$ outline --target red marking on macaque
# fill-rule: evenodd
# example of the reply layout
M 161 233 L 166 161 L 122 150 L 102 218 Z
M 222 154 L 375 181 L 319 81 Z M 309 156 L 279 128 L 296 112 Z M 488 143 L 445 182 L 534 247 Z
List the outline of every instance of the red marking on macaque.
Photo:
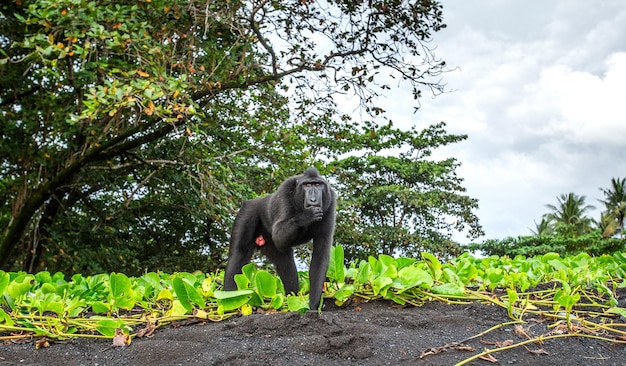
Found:
M 259 235 L 255 240 L 256 245 L 260 247 L 264 246 L 266 242 L 265 241 L 264 237 L 261 235 Z

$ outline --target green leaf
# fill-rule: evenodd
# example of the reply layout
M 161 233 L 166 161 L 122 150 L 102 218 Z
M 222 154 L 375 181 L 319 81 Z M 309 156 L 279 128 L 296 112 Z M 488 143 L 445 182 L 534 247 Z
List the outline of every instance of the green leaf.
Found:
M 261 297 L 266 298 L 271 298 L 276 295 L 277 287 L 277 278 L 266 271 L 262 270 L 256 273 L 255 280 L 256 287 L 258 292 Z
M 238 309 L 238 308 L 247 303 L 251 299 L 254 292 L 251 290 L 240 290 L 236 291 L 215 291 L 215 296 L 217 300 L 218 305 L 221 306 L 223 311 L 226 312 Z
M 84 311 L 86 306 L 86 301 L 83 299 L 77 298 L 73 298 L 66 301 L 65 308 L 64 312 L 65 311 L 68 317 L 77 317 Z
M 114 299 L 113 302 L 114 306 L 121 309 L 130 310 L 134 308 L 136 304 L 136 301 L 131 297 L 126 296 L 122 296 Z
M 54 301 L 50 302 L 47 302 L 44 307 L 43 306 L 42 312 L 51 312 L 56 314 L 60 316 L 64 313 L 65 309 L 64 310 L 64 305 L 62 302 L 58 301 Z
M 214 297 L 213 292 L 216 286 L 217 286 L 217 282 L 214 281 L 212 277 L 209 276 L 204 279 L 201 284 L 201 288 L 203 292 L 206 297 Z
M 173 295 L 169 289 L 162 289 L 159 293 L 157 297 L 157 301 L 164 299 L 170 300 L 173 301 L 174 299 Z
M 563 287 L 556 292 L 554 296 L 554 300 L 558 302 L 559 305 L 563 306 L 566 310 L 570 310 L 580 299 L 580 295 L 577 291 L 572 293 L 570 286 L 566 282 L 562 282 Z
M 613 307 L 611 308 L 606 310 L 605 313 L 612 314 L 617 314 L 625 318 L 626 318 L 626 308 L 617 307 Z
M 433 279 L 429 273 L 425 271 L 414 266 L 402 268 L 398 273 L 398 277 L 393 281 L 393 287 L 399 290 L 398 293 L 401 293 L 411 288 L 419 286 L 426 288 L 431 288 L 434 282 Z
M 3 324 L 4 324 L 8 326 L 13 326 L 15 323 L 11 317 L 0 307 L 0 325 Z
M 441 280 L 444 282 L 454 283 L 461 282 L 460 278 L 459 277 L 452 269 L 448 268 L 444 268 L 442 274 Z
M 45 283 L 40 287 L 40 291 L 45 294 L 56 293 L 57 293 L 57 289 L 56 286 L 55 286 L 50 283 Z
M 8 295 L 14 300 L 24 295 L 29 292 L 33 285 L 34 280 L 34 276 L 29 274 L 22 274 L 18 276 L 13 280 L 9 283 L 5 290 Z
M 477 267 L 473 263 L 467 262 L 462 262 L 458 267 L 457 274 L 462 282 L 466 284 L 475 279 L 478 275 L 478 271 Z
M 288 310 L 292 312 L 299 311 L 297 312 L 303 313 L 309 310 L 309 303 L 308 299 L 302 296 L 294 295 L 289 295 L 291 296 L 287 296 L 287 298 Z
M 329 264 L 327 273 L 327 277 L 332 281 L 339 283 L 344 283 L 345 281 L 344 251 L 342 246 L 341 245 L 337 246 L 332 246 L 329 260 Z
M 371 265 L 367 262 L 363 261 L 361 266 L 355 279 L 355 283 L 361 285 L 363 285 L 369 283 L 371 272 Z
M 104 302 L 100 301 L 96 301 L 90 304 L 93 312 L 99 314 L 104 314 L 109 312 L 110 310 L 110 305 Z
M 189 310 L 180 302 L 181 301 L 177 299 L 173 301 L 172 300 L 172 305 L 168 312 L 167 311 L 167 315 L 172 316 L 182 316 L 189 313 Z
M 248 263 L 242 267 L 242 272 L 251 282 L 254 278 L 257 270 L 255 263 Z
M 255 263 L 248 263 L 242 267 L 242 273 L 234 275 L 234 279 L 237 285 L 238 289 L 248 289 L 253 282 L 256 274 L 257 269 Z
M 282 308 L 285 301 L 285 296 L 282 294 L 277 294 L 271 299 L 270 303 L 270 307 L 277 310 Z
M 369 259 L 369 263 L 371 267 L 372 272 L 372 276 L 379 276 L 393 278 L 397 277 L 397 270 L 395 260 L 391 257 L 387 255 L 380 255 L 378 259 L 371 257 Z
M 515 318 L 513 310 L 513 307 L 516 301 L 518 300 L 519 296 L 515 288 L 510 288 L 510 287 L 506 289 L 508 298 L 505 302 L 509 316 L 509 317 L 514 318 Z
M 57 284 L 60 282 L 67 283 L 67 281 L 65 279 L 65 275 L 61 272 L 56 272 L 52 277 L 52 282 L 57 283 Z
M 372 281 L 372 288 L 375 296 L 380 294 L 384 296 L 388 287 L 393 283 L 393 280 L 389 277 L 383 276 L 379 276 Z
M 222 300 L 237 297 L 250 295 L 254 293 L 254 291 L 249 289 L 242 289 L 244 290 L 228 291 L 222 291 L 220 290 L 214 291 L 215 298 L 219 300 Z
M 152 288 L 158 291 L 162 291 L 163 287 L 161 283 L 161 278 L 157 273 L 153 272 L 149 272 L 149 273 L 144 274 L 141 278 L 147 282 Z
M 189 314 L 192 310 L 194 308 L 191 306 L 191 302 L 189 298 L 189 293 L 188 295 L 187 290 L 185 287 L 185 282 L 179 277 L 175 277 L 172 281 L 172 287 L 174 288 L 174 292 L 176 296 L 180 302 Z
M 554 252 L 549 252 L 551 253 L 547 253 L 540 257 L 542 261 L 546 262 L 546 263 L 552 260 L 559 259 L 560 259 L 560 255 L 559 254 Z
M 0 303 L 1 305 L 4 298 L 2 295 L 9 284 L 10 278 L 9 274 L 5 272 L 0 270 Z
M 401 297 L 396 295 L 393 291 L 387 291 L 383 297 L 385 300 L 389 300 L 393 301 L 398 304 L 403 306 L 406 305 L 406 301 L 405 299 Z
M 257 291 L 253 292 L 248 302 L 251 306 L 258 307 L 265 305 L 265 303 L 263 299 L 259 294 Z
M 122 329 L 126 327 L 122 319 L 102 319 L 96 323 L 96 330 L 105 336 L 110 337 L 115 336 L 116 329 L 120 328 Z
M 560 258 L 556 259 L 552 259 L 547 261 L 548 263 L 554 267 L 557 271 L 560 270 L 567 271 L 569 267 L 562 262 Z
M 410 266 L 414 264 L 417 260 L 413 258 L 401 257 L 396 259 L 396 265 L 398 270 L 402 269 L 402 268 Z
M 111 294 L 113 298 L 118 298 L 129 294 L 131 290 L 131 283 L 129 278 L 125 274 L 119 273 L 114 273 L 114 272 L 110 274 L 110 288 Z
M 35 279 L 38 283 L 43 284 L 49 284 L 52 282 L 52 278 L 51 274 L 47 271 L 43 271 L 36 274 L 35 275 Z
M 334 293 L 334 298 L 342 304 L 350 298 L 354 293 L 356 289 L 356 287 L 352 284 L 346 284 L 342 286 Z
M 422 257 L 430 269 L 431 270 L 432 278 L 437 281 L 440 280 L 442 273 L 442 266 L 440 262 L 437 258 L 437 257 L 430 253 L 424 252 L 421 253 Z
M 198 306 L 198 307 L 203 308 L 205 305 L 202 295 L 193 287 L 188 283 L 180 277 L 176 276 L 172 281 L 172 285 L 175 293 L 182 305 L 186 308 L 189 313 L 193 310 L 192 302 Z
M 430 289 L 433 293 L 442 295 L 451 296 L 456 296 L 461 297 L 465 295 L 465 290 L 463 286 L 459 284 L 455 283 L 445 283 L 445 284 L 434 286 Z
M 249 288 L 251 283 L 247 276 L 244 274 L 235 274 L 234 278 L 236 285 L 237 283 L 237 288 L 241 290 Z
M 395 268 L 396 260 L 396 259 L 390 256 L 385 254 L 381 254 L 380 256 L 379 254 L 378 260 L 379 262 L 388 267 L 389 266 L 394 266 Z

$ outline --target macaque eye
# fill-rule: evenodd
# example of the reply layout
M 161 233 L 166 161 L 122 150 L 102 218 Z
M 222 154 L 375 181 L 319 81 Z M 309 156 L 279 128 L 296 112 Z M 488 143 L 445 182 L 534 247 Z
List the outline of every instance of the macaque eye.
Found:
M 310 183 L 305 183 L 305 187 L 308 188 L 309 188 L 313 185 Z

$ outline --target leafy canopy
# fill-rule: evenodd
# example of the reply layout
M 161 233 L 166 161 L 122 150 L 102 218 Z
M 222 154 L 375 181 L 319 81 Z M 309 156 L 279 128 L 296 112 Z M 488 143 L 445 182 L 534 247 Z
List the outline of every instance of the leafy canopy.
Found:
M 285 177 L 315 163 L 323 170 L 322 162 L 363 149 L 358 143 L 368 138 L 350 116 L 338 114 L 334 96 L 341 94 L 358 96 L 364 111 L 379 119 L 385 113 L 377 97 L 399 81 L 410 84 L 417 107 L 422 90 L 443 91 L 437 79 L 446 64 L 434 58 L 428 46 L 432 32 L 443 29 L 441 5 L 435 1 L 238 1 L 126 0 L 122 1 L 54 0 L 22 0 L 0 4 L 0 139 L 0 267 L 34 270 L 45 268 L 94 273 L 123 268 L 134 274 L 156 266 L 172 271 L 211 263 L 211 269 L 223 265 L 227 234 L 235 208 L 242 199 L 269 191 Z
M 469 236 L 474 238 L 483 234 L 478 218 L 471 212 L 478 207 L 477 201 L 463 194 L 462 180 L 454 172 L 459 163 L 453 158 L 438 161 L 431 158 L 432 151 L 439 147 L 464 140 L 468 136 L 447 134 L 444 129 L 445 124 L 441 123 L 422 130 L 399 131 L 389 126 L 370 129 L 366 153 L 344 158 L 331 164 L 340 189 L 347 197 L 340 207 L 340 227 L 336 235 L 336 241 L 343 244 L 351 259 L 356 257 L 364 259 L 379 252 L 389 255 L 417 255 L 424 250 L 446 256 L 461 251 L 451 240 L 451 232 L 468 230 Z M 401 152 L 390 152 L 391 148 Z
M 494 239 L 488 239 L 479 244 L 474 243 L 470 245 L 470 249 L 479 250 L 491 255 L 535 255 L 555 252 L 564 255 L 584 253 L 596 255 L 623 251 L 626 246 L 626 241 L 623 235 L 623 213 L 626 206 L 626 198 L 624 194 L 626 186 L 626 179 L 612 178 L 610 188 L 600 188 L 606 200 L 598 200 L 605 205 L 605 211 L 601 212 L 600 219 L 595 220 L 587 216 L 587 212 L 595 207 L 585 203 L 586 198 L 573 193 L 563 194 L 557 197 L 558 205 L 549 204 L 545 206 L 552 211 L 544 214 L 540 223 L 535 223 L 534 236 L 520 236 L 516 238 Z

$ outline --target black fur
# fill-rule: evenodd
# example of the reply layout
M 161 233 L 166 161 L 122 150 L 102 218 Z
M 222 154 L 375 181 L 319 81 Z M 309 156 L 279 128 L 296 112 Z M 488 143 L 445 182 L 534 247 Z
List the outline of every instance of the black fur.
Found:
M 273 194 L 244 202 L 236 217 L 231 234 L 228 263 L 225 274 L 224 290 L 237 290 L 234 275 L 241 272 L 241 267 L 249 262 L 261 236 L 265 243 L 260 246 L 261 252 L 271 260 L 284 284 L 287 293 L 297 293 L 299 289 L 297 273 L 293 251 L 293 247 L 313 240 L 313 253 L 309 272 L 310 284 L 310 294 L 309 305 L 312 310 L 318 309 L 328 266 L 328 261 L 335 225 L 335 215 L 336 195 L 327 182 L 315 168 L 309 168 L 303 174 L 291 177 L 284 181 Z

